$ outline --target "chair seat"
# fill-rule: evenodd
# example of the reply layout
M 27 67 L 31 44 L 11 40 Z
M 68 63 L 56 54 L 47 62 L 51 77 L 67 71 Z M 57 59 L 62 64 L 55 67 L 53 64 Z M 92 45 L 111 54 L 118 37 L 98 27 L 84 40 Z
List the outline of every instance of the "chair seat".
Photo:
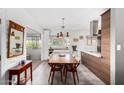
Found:
M 53 71 L 59 71 L 64 67 L 61 65 L 57 65 L 53 68 L 50 69 Z
M 74 65 L 66 65 L 65 68 L 67 71 L 76 71 L 77 70 Z

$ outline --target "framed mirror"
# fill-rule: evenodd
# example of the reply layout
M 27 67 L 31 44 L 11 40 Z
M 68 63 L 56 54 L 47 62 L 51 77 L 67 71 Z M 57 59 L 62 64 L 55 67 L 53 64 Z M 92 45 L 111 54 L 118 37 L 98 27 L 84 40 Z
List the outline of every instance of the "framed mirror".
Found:
M 22 55 L 24 50 L 23 51 L 24 45 L 24 27 L 12 21 L 9 21 L 9 27 L 8 42 L 8 58 L 14 57 L 17 56 Z

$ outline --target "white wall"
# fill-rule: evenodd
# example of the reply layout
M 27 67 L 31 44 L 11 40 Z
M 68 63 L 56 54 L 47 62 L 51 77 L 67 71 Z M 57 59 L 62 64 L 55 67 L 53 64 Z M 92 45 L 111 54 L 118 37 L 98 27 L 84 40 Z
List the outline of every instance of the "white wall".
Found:
M 111 75 L 110 73 L 111 77 L 110 80 L 111 78 L 111 84 L 114 85 L 115 83 L 115 56 L 116 50 L 115 47 L 116 49 L 115 42 L 115 37 L 116 31 L 115 27 L 116 29 L 115 25 L 116 26 L 115 22 L 116 22 L 115 18 L 116 18 L 115 14 L 116 16 L 115 12 L 116 14 L 115 10 L 117 9 L 111 9 L 111 24 L 110 28 L 111 26 L 110 31 L 110 66 L 111 70 L 110 68 Z
M 49 55 L 48 51 L 49 53 L 48 48 L 49 50 L 49 34 L 50 34 L 49 30 L 47 30 L 43 32 L 43 36 L 42 41 L 43 39 L 42 43 L 43 41 L 42 52 L 43 50 L 42 54 L 43 58 L 42 60 L 47 60 Z
M 2 47 L 1 45 L 2 51 L 1 49 L 2 54 L 1 67 L 0 66 L 1 70 L 1 74 L 2 80 L 3 81 L 6 79 L 5 74 L 7 77 L 7 70 L 12 67 L 18 64 L 18 62 L 24 59 L 26 59 L 26 47 L 24 44 L 24 54 L 20 56 L 11 58 L 7 58 L 7 50 L 8 34 L 8 20 L 11 20 L 25 27 L 26 27 L 26 26 L 30 27 L 39 31 L 39 28 L 35 21 L 26 13 L 24 9 L 2 9 L 0 10 L 1 14 L 2 15 L 0 15 L 2 19 L 2 34 L 1 32 L 2 36 L 1 34 L 2 38 L 1 36 L 2 43 L 1 41 L 2 45 L 1 43 Z M 24 41 L 26 41 L 26 31 L 27 29 L 25 28 L 25 32 Z
M 111 48 L 114 50 L 111 50 L 111 71 L 113 78 L 112 77 L 113 83 L 115 82 L 115 84 L 123 85 L 124 83 L 124 60 L 123 62 L 124 58 L 124 24 L 123 26 L 124 22 L 124 8 L 115 8 L 117 9 L 112 9 L 112 20 L 111 18 L 112 22 L 112 26 L 111 29 L 112 37 Z M 118 45 L 122 48 L 118 50 L 119 49 L 116 49 Z M 114 76 L 115 74 L 115 77 Z M 115 81 L 114 80 L 115 78 Z

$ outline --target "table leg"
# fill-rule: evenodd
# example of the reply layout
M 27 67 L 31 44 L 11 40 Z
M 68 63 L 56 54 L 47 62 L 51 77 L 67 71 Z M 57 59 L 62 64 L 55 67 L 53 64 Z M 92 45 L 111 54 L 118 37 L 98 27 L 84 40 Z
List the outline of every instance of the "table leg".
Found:
M 17 76 L 17 85 L 21 84 L 20 83 L 20 73 L 18 73 Z
M 53 82 L 55 71 L 53 71 L 52 78 L 51 84 L 53 84 Z
M 12 75 L 13 74 L 9 73 L 9 85 L 13 84 L 12 83 Z
M 30 69 L 31 81 L 31 83 L 33 79 L 32 74 L 32 65 L 31 63 Z
M 75 86 L 76 85 L 75 76 L 75 72 L 72 72 L 74 81 Z
M 25 70 L 25 83 L 26 85 L 27 74 L 27 70 Z
M 66 69 L 64 64 L 63 73 L 64 82 L 65 84 L 66 74 Z

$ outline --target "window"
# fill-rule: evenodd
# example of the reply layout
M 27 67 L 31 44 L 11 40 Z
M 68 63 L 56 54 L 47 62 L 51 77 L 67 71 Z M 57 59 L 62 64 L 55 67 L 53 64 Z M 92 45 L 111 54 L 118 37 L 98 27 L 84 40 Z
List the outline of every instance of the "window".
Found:
M 87 45 L 90 46 L 97 46 L 97 37 L 87 37 Z
M 33 48 L 34 49 L 41 48 L 41 37 L 39 36 L 27 36 L 27 43 L 26 41 L 27 45 L 27 48 Z

